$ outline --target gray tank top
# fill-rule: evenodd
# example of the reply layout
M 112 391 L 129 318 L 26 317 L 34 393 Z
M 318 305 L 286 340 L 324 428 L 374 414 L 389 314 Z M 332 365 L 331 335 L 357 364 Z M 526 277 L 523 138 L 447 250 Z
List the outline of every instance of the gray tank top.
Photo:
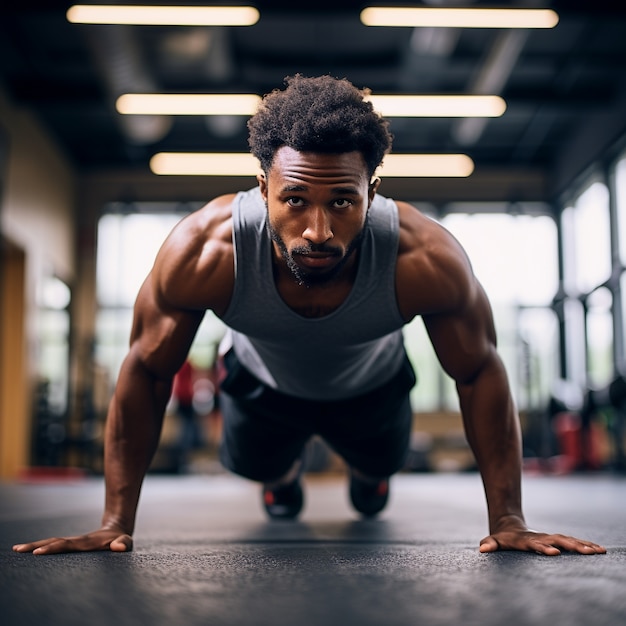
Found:
M 233 204 L 233 235 L 235 254 L 235 285 L 231 302 L 222 319 L 229 328 L 229 337 L 238 359 L 260 380 L 283 393 L 306 399 L 335 400 L 366 392 L 388 381 L 399 371 L 404 355 L 402 328 L 404 322 L 397 305 L 395 290 L 395 273 L 399 233 L 397 206 L 393 201 L 377 195 L 371 205 L 363 239 L 355 283 L 349 295 L 338 309 L 321 318 L 305 318 L 290 309 L 281 298 L 275 286 L 272 265 L 272 243 L 266 227 L 266 209 L 259 188 L 237 194 Z

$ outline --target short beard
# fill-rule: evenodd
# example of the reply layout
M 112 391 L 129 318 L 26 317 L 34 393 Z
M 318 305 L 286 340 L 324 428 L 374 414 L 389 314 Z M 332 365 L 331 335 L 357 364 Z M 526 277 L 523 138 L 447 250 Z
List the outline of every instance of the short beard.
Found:
M 284 241 L 271 224 L 268 217 L 267 223 L 267 227 L 272 241 L 276 243 L 284 260 L 298 285 L 308 287 L 321 286 L 331 284 L 345 266 L 350 258 L 361 246 L 364 238 L 364 234 L 368 219 L 369 212 L 368 210 L 363 227 L 356 237 L 352 240 L 348 246 L 345 254 L 337 264 L 327 272 L 316 274 L 309 273 L 302 269 L 294 260 L 293 253 L 304 254 L 312 252 L 333 252 L 335 249 L 324 244 L 309 244 L 305 246 L 300 246 L 296 248 L 290 253 Z

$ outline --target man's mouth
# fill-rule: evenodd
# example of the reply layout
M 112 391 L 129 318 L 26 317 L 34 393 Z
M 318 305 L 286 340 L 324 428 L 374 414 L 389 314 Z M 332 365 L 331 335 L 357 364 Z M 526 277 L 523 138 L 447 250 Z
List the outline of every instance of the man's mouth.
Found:
M 339 257 L 339 255 L 331 253 L 309 252 L 307 253 L 297 253 L 293 255 L 302 266 L 313 269 L 324 269 L 333 265 L 334 265 Z

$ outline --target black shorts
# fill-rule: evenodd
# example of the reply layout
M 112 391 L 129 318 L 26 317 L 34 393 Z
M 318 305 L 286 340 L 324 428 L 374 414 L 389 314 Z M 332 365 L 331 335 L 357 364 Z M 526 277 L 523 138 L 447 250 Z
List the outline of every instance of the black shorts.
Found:
M 220 386 L 220 406 L 223 418 L 223 437 L 219 456 L 223 465 L 234 473 L 256 481 L 270 482 L 284 475 L 301 455 L 306 444 L 313 435 L 318 435 L 352 467 L 371 477 L 387 477 L 401 469 L 407 453 L 412 423 L 412 412 L 408 394 L 416 382 L 414 371 L 406 355 L 401 369 L 390 381 L 371 391 L 352 398 L 333 401 L 318 401 L 301 399 L 278 392 L 258 380 L 240 363 L 231 349 L 224 357 L 225 377 Z

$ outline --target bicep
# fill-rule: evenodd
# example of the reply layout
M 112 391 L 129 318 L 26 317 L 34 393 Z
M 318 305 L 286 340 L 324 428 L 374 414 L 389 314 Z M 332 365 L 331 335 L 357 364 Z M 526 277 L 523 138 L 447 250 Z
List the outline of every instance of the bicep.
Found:
M 204 316 L 204 311 L 189 310 L 177 308 L 170 305 L 158 293 L 153 274 L 149 274 L 141 287 L 135 303 L 133 323 L 130 340 L 130 351 L 154 377 L 166 379 L 171 378 L 182 365 L 188 353 L 198 328 Z

